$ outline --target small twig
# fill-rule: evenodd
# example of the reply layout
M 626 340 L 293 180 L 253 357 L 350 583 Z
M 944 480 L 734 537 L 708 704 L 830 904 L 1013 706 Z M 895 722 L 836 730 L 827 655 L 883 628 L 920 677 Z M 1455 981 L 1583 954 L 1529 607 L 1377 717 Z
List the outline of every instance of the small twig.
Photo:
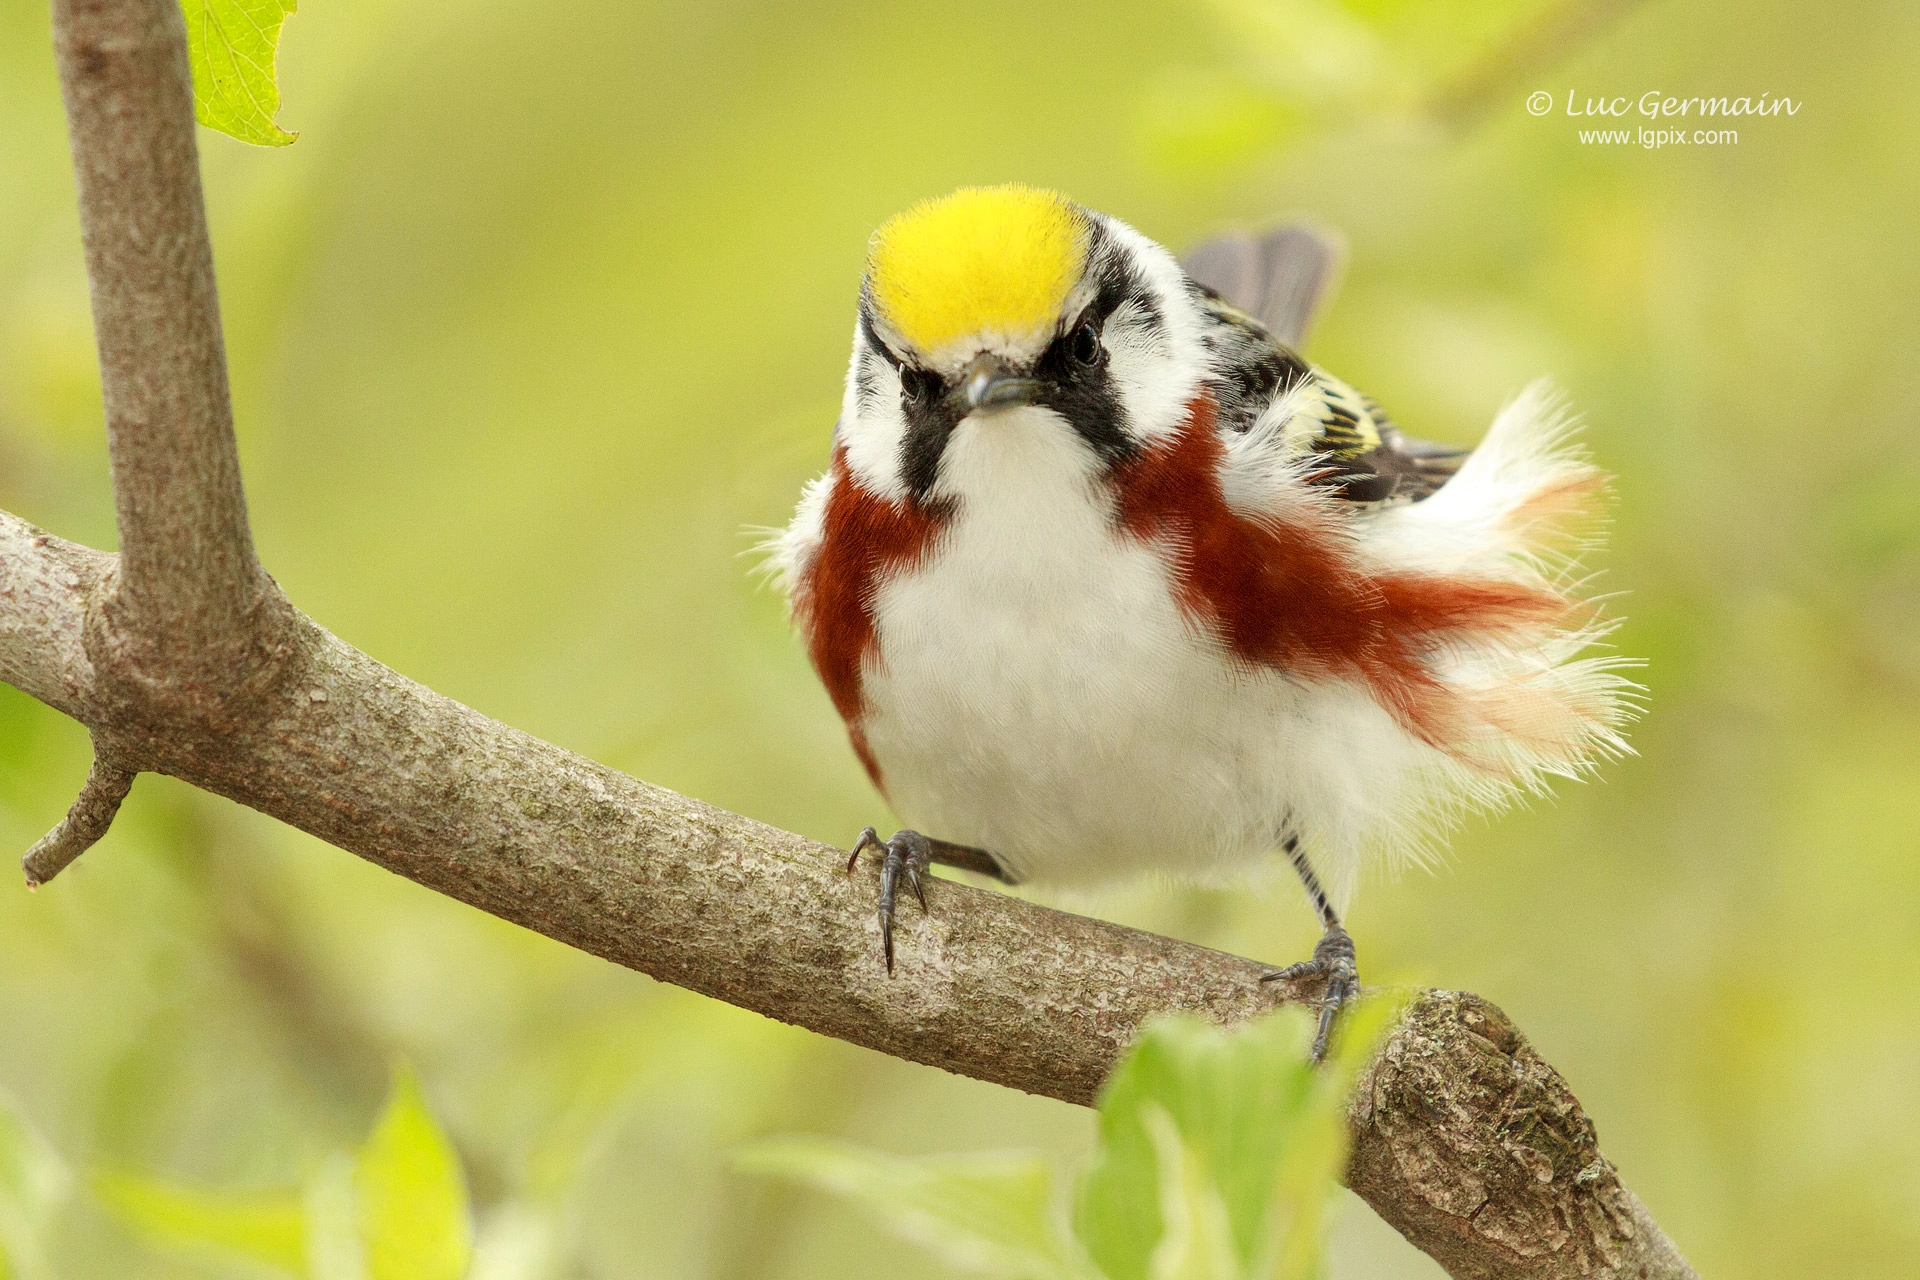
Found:
M 48 882 L 106 834 L 134 780 L 135 773 L 108 762 L 97 753 L 82 790 L 63 819 L 24 856 L 22 864 L 28 888 L 34 889 Z
M 1472 128 L 1504 105 L 1518 105 L 1516 91 L 1574 55 L 1644 0 L 1565 0 L 1522 24 L 1516 33 L 1492 54 L 1472 65 L 1465 73 L 1438 87 L 1429 98 L 1428 111 L 1436 120 L 1462 133 Z

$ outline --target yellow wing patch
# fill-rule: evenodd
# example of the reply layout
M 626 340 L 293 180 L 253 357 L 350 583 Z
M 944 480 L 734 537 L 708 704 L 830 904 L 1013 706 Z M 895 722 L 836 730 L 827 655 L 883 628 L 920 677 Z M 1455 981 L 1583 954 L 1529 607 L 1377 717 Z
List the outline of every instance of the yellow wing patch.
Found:
M 976 334 L 1028 337 L 1050 331 L 1084 267 L 1087 233 L 1084 215 L 1059 194 L 1014 184 L 985 188 L 964 188 L 943 198 L 923 202 L 887 221 L 875 234 L 868 255 L 868 276 L 873 298 L 893 327 L 922 351 L 933 352 L 958 339 Z

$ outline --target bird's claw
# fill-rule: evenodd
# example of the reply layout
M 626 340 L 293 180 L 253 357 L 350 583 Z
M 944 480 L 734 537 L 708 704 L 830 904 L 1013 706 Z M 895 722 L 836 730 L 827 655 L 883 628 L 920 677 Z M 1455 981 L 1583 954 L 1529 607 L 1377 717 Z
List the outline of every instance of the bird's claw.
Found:
M 1325 983 L 1319 1003 L 1319 1021 L 1311 1052 L 1311 1060 L 1317 1063 L 1324 1058 L 1329 1035 L 1339 1010 L 1359 993 L 1356 952 L 1352 939 L 1344 929 L 1337 925 L 1327 929 L 1316 946 L 1312 958 L 1263 975 L 1262 982 L 1299 980 L 1324 977 Z
M 888 840 L 882 841 L 871 825 L 862 831 L 851 853 L 847 868 L 850 874 L 857 865 L 861 854 L 871 848 L 882 854 L 882 865 L 878 912 L 887 972 L 892 974 L 894 966 L 893 929 L 899 882 L 903 875 L 925 913 L 928 909 L 924 888 L 925 879 L 929 877 L 932 858 L 932 845 L 926 837 L 912 830 L 899 830 Z

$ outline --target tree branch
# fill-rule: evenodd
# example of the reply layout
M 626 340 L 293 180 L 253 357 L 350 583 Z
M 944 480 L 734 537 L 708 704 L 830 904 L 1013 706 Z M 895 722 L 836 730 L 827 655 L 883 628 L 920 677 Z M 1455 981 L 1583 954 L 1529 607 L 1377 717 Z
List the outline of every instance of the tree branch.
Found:
M 126 650 L 121 672 L 205 707 L 250 686 L 243 675 L 268 662 L 275 629 L 256 616 L 275 594 L 254 553 L 240 478 L 212 258 L 201 194 L 185 28 L 178 0 L 53 0 L 53 33 L 74 161 L 103 393 L 121 553 L 117 589 L 98 619 L 100 644 Z
M 130 789 L 135 775 L 96 755 L 80 793 L 61 822 L 29 850 L 21 862 L 29 890 L 46 883 L 105 835 Z
M 1260 963 L 942 880 L 930 915 L 903 913 L 896 976 L 881 965 L 871 877 L 845 875 L 841 852 L 644 783 L 493 721 L 396 674 L 299 616 L 278 697 L 256 703 L 258 715 L 218 726 L 128 719 L 113 705 L 65 695 L 84 675 L 82 659 L 44 637 L 72 635 L 109 591 L 111 557 L 53 539 L 0 512 L 1 675 L 31 692 L 54 691 L 126 766 L 167 773 L 257 809 L 452 897 L 656 978 L 884 1053 L 1074 1103 L 1090 1104 L 1107 1071 L 1148 1018 L 1183 1008 L 1232 1023 L 1272 1007 Z M 1496 1009 L 1473 996 L 1425 991 L 1390 1038 L 1355 1101 L 1350 1185 L 1405 1236 L 1460 1277 L 1692 1276 L 1669 1242 L 1599 1153 L 1592 1125 L 1569 1090 Z M 58 612 L 18 626 L 17 601 Z M 63 583 L 94 581 L 92 596 Z
M 114 569 L 115 558 L 53 536 L 0 511 L 0 679 L 72 718 L 85 721 L 101 701 L 84 636 L 87 601 L 99 598 Z
M 946 881 L 935 886 L 933 913 L 902 916 L 897 974 L 882 966 L 871 878 L 843 873 L 843 853 L 634 779 L 489 719 L 391 671 L 295 612 L 254 561 L 238 481 L 177 11 L 170 0 L 56 0 L 56 36 L 75 152 L 102 359 L 124 560 L 59 540 L 0 512 L 0 677 L 84 723 L 115 770 L 161 771 L 275 817 L 440 892 L 655 978 L 898 1057 L 1079 1104 L 1092 1103 L 1102 1078 L 1148 1018 L 1184 1008 L 1230 1023 L 1269 1009 L 1276 994 L 1259 963 Z M 1458 993 L 1419 993 L 1354 1100 L 1349 1185 L 1456 1277 L 1693 1276 L 1598 1150 L 1592 1126 L 1565 1085 L 1491 1004 Z M 82 793 L 105 802 L 112 774 Z

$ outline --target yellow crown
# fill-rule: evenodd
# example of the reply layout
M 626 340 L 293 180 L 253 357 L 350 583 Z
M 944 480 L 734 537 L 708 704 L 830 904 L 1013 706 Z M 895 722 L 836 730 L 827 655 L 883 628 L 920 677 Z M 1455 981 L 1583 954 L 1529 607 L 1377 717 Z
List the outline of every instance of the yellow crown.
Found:
M 957 339 L 983 332 L 1025 337 L 1050 331 L 1084 266 L 1087 232 L 1086 217 L 1062 195 L 1017 184 L 983 188 L 964 188 L 948 196 L 923 202 L 889 220 L 875 233 L 868 257 L 868 277 L 873 298 L 896 331 L 925 352 L 935 351 Z

